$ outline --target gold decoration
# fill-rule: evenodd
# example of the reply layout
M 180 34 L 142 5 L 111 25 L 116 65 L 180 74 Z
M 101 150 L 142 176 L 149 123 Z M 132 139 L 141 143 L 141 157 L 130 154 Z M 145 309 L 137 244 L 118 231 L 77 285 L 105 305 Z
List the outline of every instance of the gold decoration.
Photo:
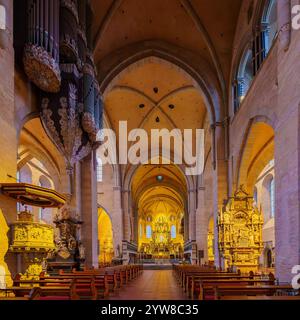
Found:
M 99 263 L 111 263 L 111 262 L 114 257 L 113 235 L 112 224 L 110 218 L 106 212 L 105 212 L 102 208 L 98 210 L 99 214 L 98 222 L 99 242 Z
M 171 254 L 175 257 L 181 257 L 183 250 L 183 239 L 182 235 L 178 231 L 178 219 L 176 219 L 174 215 L 170 214 L 159 213 L 155 215 L 150 215 L 146 217 L 146 221 L 140 220 L 145 231 L 147 226 L 151 226 L 151 238 L 147 238 L 146 232 L 143 232 L 143 235 L 139 237 L 139 251 L 142 256 L 150 255 L 156 259 L 169 259 Z M 171 231 L 172 227 L 175 227 L 175 238 L 172 238 Z
M 214 264 L 214 219 L 213 217 L 209 219 L 208 233 L 207 237 L 208 253 L 208 261 L 210 264 Z
M 219 246 L 220 254 L 224 260 L 225 267 L 236 267 L 243 272 L 256 271 L 259 264 L 259 258 L 263 249 L 262 234 L 263 219 L 262 212 L 258 210 L 258 208 L 254 206 L 254 199 L 244 190 L 242 185 L 239 190 L 234 195 L 234 197 L 230 197 L 226 205 L 219 214 L 218 222 L 219 238 Z
M 9 271 L 8 267 L 5 261 L 5 256 L 8 250 L 8 245 L 9 247 L 7 233 L 9 229 L 6 222 L 2 212 L 0 208 L 0 288 L 9 287 L 7 286 L 12 286 L 12 282 L 11 275 Z
M 207 239 L 208 243 L 208 261 L 210 262 L 214 262 L 214 244 L 213 246 L 214 241 L 214 237 L 213 232 L 210 231 L 209 230 Z
M 39 275 L 44 269 L 43 265 L 47 255 L 55 250 L 54 237 L 54 230 L 52 226 L 36 222 L 34 222 L 32 214 L 26 210 L 18 214 L 18 221 L 12 224 L 11 228 L 12 230 L 12 243 L 9 250 L 14 253 L 22 253 L 27 267 L 25 272 L 21 279 L 32 279 L 39 276 Z
M 66 197 L 54 190 L 34 185 L 25 183 L 1 183 L 1 189 L 4 195 L 8 196 L 15 199 L 22 204 L 26 204 L 40 207 L 45 208 L 59 208 L 63 206 L 66 201 Z

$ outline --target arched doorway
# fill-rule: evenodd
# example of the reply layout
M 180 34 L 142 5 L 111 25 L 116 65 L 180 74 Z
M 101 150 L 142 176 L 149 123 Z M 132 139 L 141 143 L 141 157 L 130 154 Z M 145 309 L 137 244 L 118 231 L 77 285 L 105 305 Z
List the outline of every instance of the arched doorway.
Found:
M 112 260 L 114 256 L 113 237 L 113 232 L 111 220 L 109 216 L 106 211 L 102 208 L 98 208 L 98 229 L 99 251 L 99 266 L 107 265 L 111 264 Z

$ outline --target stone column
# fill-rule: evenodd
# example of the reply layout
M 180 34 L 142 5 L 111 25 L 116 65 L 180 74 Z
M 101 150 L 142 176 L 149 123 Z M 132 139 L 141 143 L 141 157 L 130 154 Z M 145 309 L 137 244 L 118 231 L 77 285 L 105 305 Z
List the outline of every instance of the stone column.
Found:
M 188 193 L 189 201 L 188 205 L 189 221 L 189 240 L 191 241 L 195 241 L 196 239 L 196 194 L 195 190 L 189 190 Z
M 204 257 L 201 261 L 202 264 L 203 262 L 208 261 L 207 248 L 207 226 L 205 204 L 205 188 L 202 186 L 198 188 L 198 206 L 196 212 L 196 240 L 198 251 L 203 249 L 204 253 Z
M 98 226 L 97 193 L 96 170 L 96 166 L 95 155 L 96 154 L 92 153 L 82 161 L 81 166 L 81 206 L 82 214 L 81 214 L 83 222 L 82 229 L 82 242 L 85 248 L 86 254 L 86 265 L 89 267 L 98 267 Z
M 128 190 L 124 190 L 123 193 L 123 204 L 124 208 L 123 217 L 123 240 L 131 241 L 130 240 L 131 236 L 130 215 L 130 191 Z
M 294 275 L 291 272 L 293 266 L 300 265 L 300 188 L 299 181 L 300 169 L 299 165 L 300 135 L 300 98 L 299 83 L 300 63 L 298 54 L 300 49 L 300 31 L 292 30 L 291 41 L 289 45 L 289 50 L 285 50 L 284 46 L 280 45 L 278 49 L 278 109 L 277 122 L 275 128 L 275 263 L 276 277 L 283 282 L 290 281 Z M 281 5 L 288 2 L 283 0 Z
M 224 200 L 228 198 L 228 161 L 226 149 L 227 142 L 226 141 L 227 137 L 226 128 L 227 119 L 225 119 L 224 122 L 217 122 L 211 127 L 212 131 L 213 147 L 216 151 L 213 151 L 214 158 L 213 163 L 215 164 L 213 174 L 213 203 L 214 221 L 218 221 L 218 214 L 220 209 L 223 204 Z M 214 228 L 214 236 L 215 242 L 214 246 L 215 252 L 215 263 L 218 268 L 220 265 L 219 253 L 218 244 L 218 227 L 216 222 Z
M 122 241 L 124 237 L 124 227 L 122 206 L 121 199 L 121 187 L 117 186 L 116 186 L 114 187 L 113 188 L 113 200 L 114 198 L 113 205 L 112 221 L 113 235 L 113 239 L 114 245 L 115 255 L 117 255 L 117 247 L 119 246 L 121 252 L 122 245 Z
M 0 181 L 4 183 L 16 182 L 17 162 L 17 151 L 18 145 L 17 132 L 15 118 L 15 67 L 13 41 L 13 5 L 17 1 L 4 0 L 0 0 L 0 5 L 4 6 L 5 16 L 5 28 L 0 30 L 0 90 L 0 111 L 1 115 L 0 120 L 0 138 L 1 142 L 0 163 Z M 15 201 L 0 194 L 0 213 L 3 217 L 3 224 L 7 225 L 16 220 L 17 216 L 16 205 Z M 17 267 L 16 255 L 10 254 L 5 254 L 5 264 L 7 263 L 9 269 L 12 274 L 17 273 Z M 0 245 L 1 251 L 9 245 L 9 233 L 0 235 Z M 4 266 L 5 270 L 6 283 L 11 285 L 9 273 L 6 266 Z M 0 227 L 0 233 L 4 233 L 4 228 Z M 0 264 L 1 270 L 3 266 Z

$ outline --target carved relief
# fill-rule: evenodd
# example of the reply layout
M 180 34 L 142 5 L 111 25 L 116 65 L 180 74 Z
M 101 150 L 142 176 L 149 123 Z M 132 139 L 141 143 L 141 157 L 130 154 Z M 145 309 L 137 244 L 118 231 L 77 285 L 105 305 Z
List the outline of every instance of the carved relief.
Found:
M 235 266 L 244 271 L 255 271 L 258 267 L 259 262 L 258 260 L 263 248 L 262 237 L 262 230 L 263 220 L 262 213 L 254 205 L 253 197 L 251 197 L 240 187 L 233 197 L 229 199 L 226 205 L 219 214 L 218 222 L 219 236 L 219 247 L 222 258 L 224 259 L 225 267 L 230 267 Z
M 8 267 L 5 261 L 5 256 L 8 250 L 8 245 L 9 247 L 7 233 L 9 229 L 6 222 L 2 212 L 0 208 L 0 288 L 2 288 L 8 286 L 12 286 L 12 281 L 10 273 L 8 269 Z
M 84 255 L 85 256 L 83 244 L 80 242 L 78 242 L 78 233 L 80 226 L 82 222 L 78 220 L 78 216 L 75 210 L 68 206 L 64 206 L 60 212 L 57 216 L 54 222 L 56 225 L 56 229 L 55 242 L 57 249 L 57 255 L 61 258 L 65 260 L 75 256 L 77 251 L 79 250 L 80 260 L 85 260 Z
M 54 239 L 54 231 L 52 226 L 35 222 L 34 223 L 33 216 L 29 211 L 26 210 L 18 215 L 18 220 L 11 225 L 12 237 L 12 243 L 9 249 L 14 253 L 22 253 L 26 264 L 26 270 L 22 276 L 21 274 L 21 279 L 31 279 L 39 276 L 39 275 L 43 270 L 47 255 L 55 250 Z

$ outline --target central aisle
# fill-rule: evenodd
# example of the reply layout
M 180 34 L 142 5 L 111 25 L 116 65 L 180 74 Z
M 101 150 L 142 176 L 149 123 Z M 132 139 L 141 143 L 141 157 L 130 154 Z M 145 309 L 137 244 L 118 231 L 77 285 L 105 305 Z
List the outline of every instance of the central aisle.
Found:
M 176 282 L 171 270 L 144 270 L 141 276 L 124 287 L 117 293 L 113 296 L 111 296 L 111 300 L 187 300 L 186 296 L 182 293 L 182 289 Z

